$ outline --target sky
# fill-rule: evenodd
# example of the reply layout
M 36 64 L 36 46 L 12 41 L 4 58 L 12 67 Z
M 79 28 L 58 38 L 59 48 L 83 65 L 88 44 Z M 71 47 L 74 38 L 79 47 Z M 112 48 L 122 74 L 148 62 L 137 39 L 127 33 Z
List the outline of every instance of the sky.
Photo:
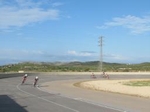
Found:
M 90 61 L 100 61 L 100 49 L 101 49 L 99 41 L 101 36 L 103 37 L 102 52 L 104 62 L 127 63 L 135 63 L 150 62 L 150 0 L 0 0 L 0 65 L 10 64 L 24 62 L 28 61 L 37 62 L 66 62 L 79 61 L 83 62 Z

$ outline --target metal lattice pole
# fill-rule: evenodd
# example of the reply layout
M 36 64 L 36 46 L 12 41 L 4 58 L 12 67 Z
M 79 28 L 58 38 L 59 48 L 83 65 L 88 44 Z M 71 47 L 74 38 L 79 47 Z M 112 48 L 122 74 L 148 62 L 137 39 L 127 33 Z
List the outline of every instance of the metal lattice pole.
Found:
M 104 71 L 103 70 L 103 37 L 101 37 L 103 36 L 99 37 L 99 41 L 100 51 L 100 62 L 99 60 L 100 66 L 100 72 Z

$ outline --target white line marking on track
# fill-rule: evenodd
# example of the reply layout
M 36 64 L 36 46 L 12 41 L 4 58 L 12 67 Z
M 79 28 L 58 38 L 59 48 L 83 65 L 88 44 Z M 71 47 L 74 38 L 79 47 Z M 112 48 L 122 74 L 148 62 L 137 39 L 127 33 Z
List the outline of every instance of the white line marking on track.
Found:
M 107 108 L 108 109 L 115 110 L 121 112 L 129 112 L 131 111 L 127 111 L 119 109 L 114 107 L 108 106 L 104 104 L 95 103 L 91 101 L 85 99 L 79 98 L 72 98 L 68 96 L 60 94 L 59 96 L 71 99 L 83 102 L 94 105 L 101 107 Z M 49 90 L 42 89 L 38 87 L 37 87 L 39 90 L 50 94 L 58 94 L 60 93 L 52 92 L 47 91 Z
M 70 110 L 75 112 L 79 112 L 79 111 L 68 107 L 54 102 L 41 97 L 35 95 L 27 92 L 23 90 L 22 90 L 19 88 L 20 84 L 19 84 L 16 86 L 18 90 L 28 95 L 33 96 L 39 99 L 41 99 L 48 102 L 56 105 Z

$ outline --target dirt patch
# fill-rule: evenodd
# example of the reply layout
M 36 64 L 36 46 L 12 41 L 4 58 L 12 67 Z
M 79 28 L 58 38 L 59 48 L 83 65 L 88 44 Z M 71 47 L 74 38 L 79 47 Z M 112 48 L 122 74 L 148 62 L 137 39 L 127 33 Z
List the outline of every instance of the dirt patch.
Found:
M 148 81 L 148 79 L 134 79 L 132 80 L 104 80 L 90 81 L 80 82 L 73 84 L 76 86 L 89 89 L 101 91 L 111 92 L 123 94 L 131 95 L 135 96 L 146 97 L 150 98 L 150 86 L 144 86 L 140 87 L 142 86 L 136 87 L 138 86 L 131 86 L 125 85 L 123 84 L 131 81 Z

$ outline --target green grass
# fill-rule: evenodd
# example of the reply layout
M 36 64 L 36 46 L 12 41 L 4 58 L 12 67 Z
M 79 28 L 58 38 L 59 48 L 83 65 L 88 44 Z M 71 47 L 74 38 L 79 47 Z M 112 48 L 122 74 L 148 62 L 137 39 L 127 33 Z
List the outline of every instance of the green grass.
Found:
M 146 80 L 148 81 L 132 81 L 124 83 L 124 85 L 131 86 L 140 86 L 138 87 L 145 86 L 150 86 L 150 80 Z

